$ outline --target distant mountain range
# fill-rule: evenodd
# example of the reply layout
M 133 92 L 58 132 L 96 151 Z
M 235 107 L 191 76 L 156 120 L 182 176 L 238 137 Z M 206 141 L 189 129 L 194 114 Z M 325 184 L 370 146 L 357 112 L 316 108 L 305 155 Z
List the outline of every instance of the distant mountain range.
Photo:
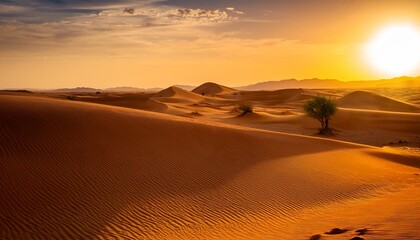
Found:
M 110 92 L 156 92 L 162 90 L 162 88 L 145 88 L 127 87 L 115 87 L 111 88 L 107 88 L 101 91 Z
M 394 87 L 420 87 L 420 76 L 418 77 L 402 77 L 390 79 L 375 80 L 367 81 L 350 81 L 346 82 L 338 80 L 332 79 L 309 79 L 299 80 L 293 79 L 274 81 L 263 82 L 245 86 L 240 87 L 236 87 L 236 89 L 245 91 L 268 90 L 272 90 L 292 88 L 318 89 L 333 88 L 371 88 Z
M 46 92 L 65 93 L 78 93 L 82 92 L 86 93 L 105 92 L 158 92 L 164 89 L 162 88 L 145 88 L 129 87 L 123 86 L 125 87 L 115 87 L 102 89 L 85 87 L 67 88 L 56 89 L 46 90 L 33 90 L 31 91 L 42 92 Z M 175 85 L 175 87 L 177 87 L 190 91 L 197 87 L 194 86 L 186 85 Z
M 31 89 L 31 91 L 38 92 L 44 92 L 65 93 L 86 93 L 105 92 L 156 92 L 162 90 L 162 88 L 146 88 L 126 87 L 117 87 L 102 89 L 93 88 L 85 87 L 77 87 L 75 88 L 71 88 L 51 89 L 46 90 L 36 89 Z
M 401 77 L 389 79 L 362 81 L 342 81 L 334 79 L 306 79 L 302 80 L 292 79 L 262 82 L 250 85 L 238 87 L 234 87 L 234 89 L 245 91 L 255 91 L 264 90 L 268 91 L 273 90 L 293 88 L 316 89 L 343 88 L 377 88 L 398 87 L 402 88 L 407 87 L 420 87 L 420 76 L 418 77 Z M 117 87 L 102 89 L 83 87 L 78 87 L 76 88 L 66 88 L 49 90 L 33 89 L 25 89 L 35 92 L 44 92 L 67 93 L 88 92 L 86 93 L 103 92 L 158 92 L 164 89 L 162 88 L 148 88 L 126 87 Z M 184 85 L 175 85 L 175 87 L 181 88 L 190 91 L 196 88 L 196 86 Z M 8 89 L 11 90 L 22 90 L 20 89 Z

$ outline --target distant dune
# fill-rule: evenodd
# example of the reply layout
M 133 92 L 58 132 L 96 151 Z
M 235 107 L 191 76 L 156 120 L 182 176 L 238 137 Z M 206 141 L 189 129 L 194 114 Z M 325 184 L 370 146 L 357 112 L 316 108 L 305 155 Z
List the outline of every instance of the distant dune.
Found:
M 418 179 L 415 175 L 420 165 L 417 158 L 385 151 L 381 149 L 331 140 L 258 130 L 118 107 L 41 97 L 0 95 L 0 190 L 0 235 L 1 239 L 248 239 L 309 239 L 312 235 L 325 232 L 334 227 L 351 229 L 342 236 L 349 240 L 357 228 L 366 227 L 379 229 L 368 234 L 379 239 L 395 239 L 401 231 L 407 236 L 414 236 L 419 233 L 415 222 L 417 218 L 415 201 L 420 189 Z M 169 90 L 178 93 L 178 88 Z
M 402 112 L 411 112 L 415 111 L 416 112 L 420 110 L 419 108 L 410 104 L 400 101 L 396 100 L 370 92 L 362 91 L 356 91 L 350 93 L 343 97 L 338 100 L 338 105 L 341 107 L 361 109 L 366 109 L 387 111 Z
M 172 86 L 157 93 L 152 96 L 154 98 L 180 98 L 188 100 L 192 100 L 203 99 L 203 96 L 186 90 L 178 87 Z
M 208 83 L 205 83 L 192 90 L 192 92 L 202 95 L 210 95 L 210 96 L 218 94 L 228 94 L 232 93 L 237 92 L 237 90 L 218 84 L 210 82 L 206 82 Z
M 156 92 L 161 90 L 161 88 L 145 88 L 127 87 L 114 87 L 112 88 L 107 88 L 102 91 L 107 92 Z
M 260 103 L 269 104 L 277 104 L 286 103 L 305 100 L 309 99 L 313 97 L 312 95 L 316 95 L 316 94 L 304 89 L 280 89 L 282 90 L 270 91 L 256 91 L 244 92 L 241 97 L 245 100 L 252 101 Z
M 44 91 L 59 93 L 66 93 L 70 92 L 79 93 L 83 93 L 96 92 L 103 91 L 100 89 L 85 87 L 77 87 L 75 88 L 64 88 L 60 89 L 46 90 Z
M 34 93 L 28 90 L 19 90 L 15 89 L 17 90 L 0 90 L 0 93 L 4 93 L 3 94 L 7 93 L 11 93 L 11 94 L 15 93 L 20 94 L 18 93 L 26 94 L 30 94 Z

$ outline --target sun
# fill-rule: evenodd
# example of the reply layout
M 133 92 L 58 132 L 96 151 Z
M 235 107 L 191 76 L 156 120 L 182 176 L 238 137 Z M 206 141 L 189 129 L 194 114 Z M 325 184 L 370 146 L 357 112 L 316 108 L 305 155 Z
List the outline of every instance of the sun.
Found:
M 394 25 L 388 26 L 378 31 L 371 40 L 365 47 L 366 56 L 368 61 L 376 70 L 389 75 L 395 76 L 408 75 L 413 73 L 417 73 L 420 67 L 420 31 L 410 24 L 400 24 L 398 25 Z

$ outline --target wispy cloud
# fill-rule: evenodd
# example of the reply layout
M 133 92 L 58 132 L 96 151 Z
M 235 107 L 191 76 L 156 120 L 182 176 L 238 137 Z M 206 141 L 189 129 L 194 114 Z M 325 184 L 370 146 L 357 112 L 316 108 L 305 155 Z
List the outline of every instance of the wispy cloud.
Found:
M 227 10 L 234 13 L 239 14 L 246 14 L 242 11 L 239 11 L 237 10 L 233 7 L 227 7 L 226 10 Z

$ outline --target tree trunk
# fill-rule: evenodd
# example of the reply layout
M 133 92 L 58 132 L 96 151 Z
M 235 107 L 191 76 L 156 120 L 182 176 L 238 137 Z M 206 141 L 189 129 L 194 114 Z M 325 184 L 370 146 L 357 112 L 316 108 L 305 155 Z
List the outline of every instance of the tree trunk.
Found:
M 328 130 L 329 128 L 329 119 L 326 119 L 325 122 L 325 130 Z
M 323 118 L 320 122 L 321 122 L 321 132 L 323 132 L 325 128 L 325 123 Z

